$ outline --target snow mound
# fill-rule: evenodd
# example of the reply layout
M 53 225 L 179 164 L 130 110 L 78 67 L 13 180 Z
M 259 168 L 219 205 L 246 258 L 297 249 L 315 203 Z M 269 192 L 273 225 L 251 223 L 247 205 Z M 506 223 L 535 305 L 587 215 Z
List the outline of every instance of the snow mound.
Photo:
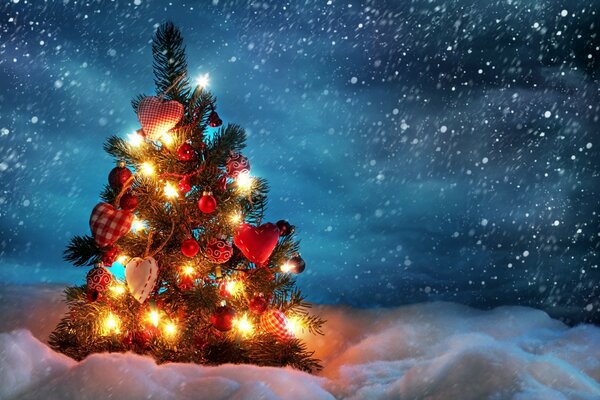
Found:
M 20 301 L 18 296 L 27 296 L 23 290 L 0 290 L 0 299 L 20 308 L 21 322 L 14 316 L 0 321 L 0 377 L 0 399 L 94 399 L 99 398 L 158 399 L 331 399 L 335 398 L 364 399 L 600 399 L 600 328 L 588 324 L 571 328 L 535 309 L 520 307 L 504 307 L 489 311 L 482 311 L 450 303 L 427 303 L 388 309 L 357 310 L 338 306 L 319 306 L 318 310 L 328 321 L 324 337 L 306 336 L 310 347 L 315 348 L 325 367 L 319 377 L 287 368 L 272 368 L 243 365 L 226 365 L 211 367 L 188 364 L 172 364 L 156 365 L 152 359 L 134 354 L 95 354 L 79 363 L 54 352 L 42 342 L 49 327 L 57 322 L 47 318 L 36 322 L 30 315 L 55 315 L 62 305 L 48 301 Z M 54 298 L 50 291 L 38 291 L 41 297 Z

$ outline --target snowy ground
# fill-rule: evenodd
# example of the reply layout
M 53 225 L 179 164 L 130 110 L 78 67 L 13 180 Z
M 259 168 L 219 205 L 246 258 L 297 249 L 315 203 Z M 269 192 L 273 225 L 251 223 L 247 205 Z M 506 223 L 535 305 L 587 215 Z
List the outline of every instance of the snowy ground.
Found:
M 47 286 L 4 286 L 0 291 L 0 399 L 84 399 L 88 398 L 143 399 L 151 398 L 254 399 L 319 399 L 338 398 L 361 399 L 505 399 L 600 399 L 600 328 L 588 325 L 570 328 L 537 310 L 519 307 L 504 307 L 489 311 L 480 311 L 451 303 L 430 303 L 387 309 L 358 310 L 341 307 L 322 307 L 321 311 L 328 320 L 325 337 L 308 338 L 326 367 L 319 377 L 288 369 L 232 365 L 211 367 L 183 364 L 156 365 L 151 359 L 132 354 L 110 354 L 94 355 L 79 363 L 50 350 L 43 342 L 64 310 L 61 300 L 60 288 Z

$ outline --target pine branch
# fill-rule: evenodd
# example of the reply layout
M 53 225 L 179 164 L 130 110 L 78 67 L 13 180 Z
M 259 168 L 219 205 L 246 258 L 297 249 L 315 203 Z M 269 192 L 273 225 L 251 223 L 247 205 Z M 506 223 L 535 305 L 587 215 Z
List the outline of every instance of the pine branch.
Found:
M 74 236 L 65 250 L 63 254 L 63 259 L 77 266 L 93 265 L 101 260 L 101 251 L 96 244 L 94 239 L 90 236 Z
M 179 30 L 172 22 L 168 22 L 161 25 L 158 29 L 152 42 L 153 66 L 155 80 L 156 90 L 158 94 L 164 94 L 166 98 L 176 100 L 183 104 L 187 104 L 187 99 L 190 90 L 187 75 L 187 63 L 183 43 L 183 39 Z
M 246 135 L 244 129 L 235 124 L 229 124 L 226 128 L 222 128 L 217 131 L 211 140 L 207 141 L 206 162 L 215 165 L 225 165 L 230 155 L 230 151 L 238 152 L 242 150 L 245 146 Z

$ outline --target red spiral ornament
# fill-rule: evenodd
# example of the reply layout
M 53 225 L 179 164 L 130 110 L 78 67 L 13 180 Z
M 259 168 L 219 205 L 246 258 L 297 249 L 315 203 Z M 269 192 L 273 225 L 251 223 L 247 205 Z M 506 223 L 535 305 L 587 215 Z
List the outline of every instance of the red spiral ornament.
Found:
M 232 178 L 236 178 L 239 174 L 244 173 L 246 174 L 250 172 L 250 164 L 248 158 L 247 158 L 239 153 L 235 152 L 231 152 L 230 157 L 227 161 L 226 168 L 228 176 Z
M 233 251 L 232 244 L 222 239 L 213 238 L 207 245 L 205 254 L 209 261 L 214 263 L 221 264 L 227 262 L 232 257 Z
M 112 282 L 112 275 L 106 268 L 102 267 L 95 267 L 89 271 L 86 278 L 88 291 L 97 291 L 98 293 L 102 293 L 108 289 Z

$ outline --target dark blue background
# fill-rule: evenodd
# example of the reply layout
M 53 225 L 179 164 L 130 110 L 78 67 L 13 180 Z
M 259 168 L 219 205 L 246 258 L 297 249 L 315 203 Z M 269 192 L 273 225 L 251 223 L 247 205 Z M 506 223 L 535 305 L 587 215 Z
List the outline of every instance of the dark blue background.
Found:
M 429 300 L 450 300 L 485 307 L 507 304 L 531 305 L 573 321 L 598 320 L 598 261 L 600 184 L 598 126 L 599 109 L 597 72 L 599 56 L 598 1 L 434 1 L 180 2 L 51 2 L 21 1 L 6 2 L 1 6 L 0 65 L 0 276 L 4 282 L 81 282 L 86 271 L 61 262 L 61 252 L 71 235 L 88 233 L 87 220 L 113 162 L 102 150 L 102 142 L 111 134 L 126 135 L 139 127 L 129 102 L 134 95 L 153 91 L 150 42 L 156 26 L 168 18 L 181 27 L 185 38 L 191 75 L 210 74 L 210 88 L 218 98 L 218 109 L 225 122 L 237 122 L 248 130 L 248 151 L 255 175 L 267 178 L 272 186 L 268 216 L 273 220 L 286 218 L 297 225 L 308 269 L 298 280 L 311 301 L 365 306 L 392 305 Z

